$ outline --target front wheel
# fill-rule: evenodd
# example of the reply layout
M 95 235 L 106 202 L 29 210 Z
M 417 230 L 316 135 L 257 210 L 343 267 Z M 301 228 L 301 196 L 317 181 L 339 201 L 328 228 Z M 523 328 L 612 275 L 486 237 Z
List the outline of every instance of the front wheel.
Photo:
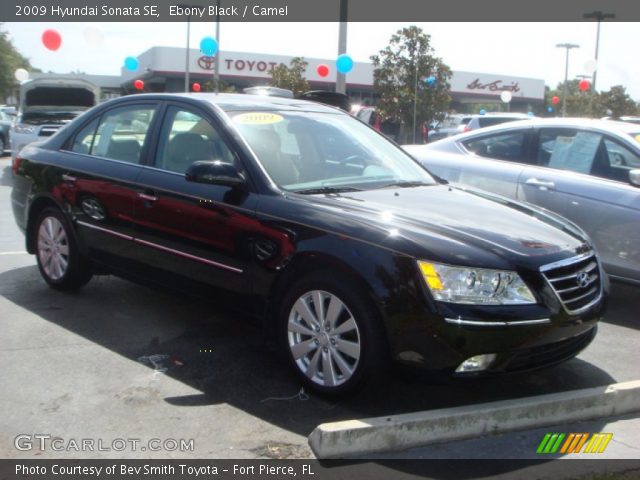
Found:
M 76 290 L 83 286 L 91 279 L 92 273 L 86 261 L 78 252 L 76 241 L 65 217 L 57 208 L 47 208 L 40 215 L 35 226 L 36 240 L 36 254 L 38 266 L 42 276 L 51 287 L 61 290 Z
M 386 359 L 385 342 L 378 316 L 370 302 L 360 289 L 344 280 L 316 273 L 293 285 L 285 298 L 281 315 L 281 327 L 288 356 L 298 375 L 307 387 L 319 393 L 333 395 L 344 394 L 358 389 L 384 370 L 380 368 Z

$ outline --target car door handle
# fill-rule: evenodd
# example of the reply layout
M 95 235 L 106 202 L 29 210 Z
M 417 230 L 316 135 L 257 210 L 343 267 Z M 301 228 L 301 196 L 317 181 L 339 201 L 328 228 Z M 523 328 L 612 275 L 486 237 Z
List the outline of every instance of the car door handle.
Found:
M 547 190 L 554 189 L 556 184 L 552 181 L 545 180 L 541 180 L 536 178 L 530 178 L 525 181 L 526 186 L 527 185 L 537 187 L 542 190 Z
M 141 193 L 143 192 L 139 193 L 138 192 L 138 197 L 146 202 L 156 202 L 158 199 L 155 195 L 147 193 Z
M 73 176 L 66 174 L 62 174 L 61 179 L 65 182 L 71 183 L 75 183 L 77 180 L 77 178 Z

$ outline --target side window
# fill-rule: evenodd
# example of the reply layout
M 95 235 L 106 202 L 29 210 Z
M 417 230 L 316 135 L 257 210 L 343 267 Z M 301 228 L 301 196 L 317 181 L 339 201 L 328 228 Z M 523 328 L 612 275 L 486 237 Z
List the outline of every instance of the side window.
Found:
M 90 153 L 92 155 L 133 163 L 139 163 L 142 149 L 155 113 L 155 107 L 147 105 L 117 108 L 109 111 L 103 115 L 94 137 Z
M 73 143 L 71 147 L 71 151 L 76 153 L 87 154 L 90 152 L 94 142 L 96 129 L 98 124 L 99 118 L 96 118 L 91 122 L 79 131 L 76 135 Z
M 195 113 L 172 105 L 168 110 L 163 126 L 156 159 L 156 167 L 179 173 L 185 173 L 187 169 L 193 162 L 201 160 L 221 160 L 228 163 L 235 163 L 235 158 L 214 127 L 207 119 Z
M 611 139 L 605 138 L 604 143 L 605 148 L 608 158 L 608 164 L 612 169 L 625 170 L 636 169 L 640 168 L 640 156 L 626 147 Z
M 542 129 L 539 135 L 537 149 L 538 165 L 588 174 L 593 173 L 601 166 L 600 144 L 603 136 L 599 133 L 569 129 Z
M 521 163 L 526 163 L 525 152 L 525 132 L 521 131 L 516 131 L 510 133 L 487 136 L 471 139 L 462 143 L 467 150 L 480 156 L 497 159 L 513 161 Z

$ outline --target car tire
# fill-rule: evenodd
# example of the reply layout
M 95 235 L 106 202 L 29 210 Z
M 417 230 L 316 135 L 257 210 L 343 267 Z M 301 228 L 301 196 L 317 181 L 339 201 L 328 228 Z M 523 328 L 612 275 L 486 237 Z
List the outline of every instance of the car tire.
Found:
M 55 208 L 46 208 L 39 216 L 35 226 L 34 236 L 36 256 L 39 270 L 45 281 L 53 288 L 65 291 L 77 290 L 86 284 L 92 277 L 92 273 L 88 263 L 79 253 L 75 236 L 67 220 L 61 211 Z
M 323 395 L 342 395 L 355 392 L 374 380 L 383 380 L 388 362 L 388 348 L 381 321 L 373 303 L 356 283 L 327 272 L 318 272 L 309 275 L 291 285 L 283 300 L 279 318 L 280 339 L 287 357 L 298 376 L 308 389 Z

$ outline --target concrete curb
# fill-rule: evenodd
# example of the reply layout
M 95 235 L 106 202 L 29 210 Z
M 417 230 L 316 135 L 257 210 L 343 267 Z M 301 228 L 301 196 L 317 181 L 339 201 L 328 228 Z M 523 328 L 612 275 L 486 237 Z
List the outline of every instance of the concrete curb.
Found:
M 309 436 L 309 444 L 317 458 L 346 458 L 376 452 L 403 450 L 424 445 L 447 442 L 494 434 L 578 421 L 582 421 L 640 411 L 640 380 L 635 380 L 606 386 L 531 397 L 384 417 L 320 424 Z

